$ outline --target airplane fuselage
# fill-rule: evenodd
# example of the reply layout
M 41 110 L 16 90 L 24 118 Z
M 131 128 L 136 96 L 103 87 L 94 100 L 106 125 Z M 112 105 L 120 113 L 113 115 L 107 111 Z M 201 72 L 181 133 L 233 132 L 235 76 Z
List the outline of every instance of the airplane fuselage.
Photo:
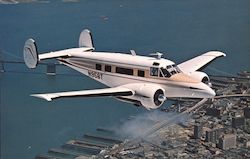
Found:
M 162 58 L 161 57 L 162 53 L 154 53 L 149 56 L 138 56 L 132 49 L 131 54 L 103 52 L 95 52 L 92 36 L 89 30 L 85 29 L 80 33 L 79 42 L 79 48 L 72 48 L 53 52 L 38 54 L 37 47 L 34 39 L 28 39 L 25 43 L 23 51 L 24 61 L 28 68 L 36 68 L 39 61 L 53 58 L 57 58 L 61 63 L 97 81 L 102 83 L 110 88 L 61 92 L 38 94 L 32 94 L 32 96 L 44 99 L 48 101 L 63 97 L 84 97 L 111 96 L 123 101 L 143 106 L 148 109 L 155 109 L 161 106 L 167 98 L 212 98 L 215 96 L 215 92 L 210 88 L 210 81 L 208 76 L 206 73 L 197 71 L 217 57 L 226 56 L 224 53 L 217 51 L 210 51 L 177 65 L 172 61 Z
M 110 87 L 116 87 L 122 85 L 138 83 L 146 83 L 157 84 L 165 90 L 164 95 L 168 97 L 174 97 L 181 92 L 182 97 L 193 98 L 201 98 L 214 95 L 214 91 L 206 84 L 184 73 L 176 67 L 174 62 L 163 58 L 159 58 L 142 56 L 120 53 L 94 52 L 85 52 L 81 51 L 81 48 L 76 48 L 74 49 L 70 49 L 67 51 L 72 52 L 73 57 L 62 57 L 58 59 L 61 63 L 87 76 Z M 166 68 L 168 67 L 173 70 L 172 74 L 169 70 L 170 75 L 167 77 L 162 73 L 161 68 Z M 126 99 L 138 100 L 134 95 L 133 97 L 123 97 Z

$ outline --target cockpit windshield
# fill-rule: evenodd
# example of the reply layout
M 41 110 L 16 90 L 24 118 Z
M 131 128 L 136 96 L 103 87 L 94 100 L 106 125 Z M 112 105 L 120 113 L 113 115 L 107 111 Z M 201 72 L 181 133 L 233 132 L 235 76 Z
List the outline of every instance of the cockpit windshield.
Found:
M 179 73 L 182 71 L 175 65 L 169 65 L 167 66 L 166 67 L 166 68 L 161 67 L 160 70 L 160 76 L 163 77 L 167 77 L 168 78 L 175 74 Z

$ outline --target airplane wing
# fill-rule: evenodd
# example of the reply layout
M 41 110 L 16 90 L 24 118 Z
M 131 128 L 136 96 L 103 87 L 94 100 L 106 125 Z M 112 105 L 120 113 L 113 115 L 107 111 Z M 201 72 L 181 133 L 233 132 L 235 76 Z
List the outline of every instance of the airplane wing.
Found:
M 67 97 L 94 97 L 111 96 L 130 96 L 134 94 L 134 91 L 130 90 L 130 89 L 119 86 L 119 87 L 108 88 L 102 89 L 86 90 L 78 91 L 60 92 L 54 93 L 38 94 L 34 94 L 30 95 L 32 96 L 44 99 L 48 101 L 51 101 L 56 98 Z
M 212 51 L 208 52 L 194 58 L 184 62 L 178 65 L 178 66 L 182 71 L 186 73 L 190 73 L 196 71 L 205 66 L 211 62 L 215 59 L 222 56 L 226 56 L 226 54 L 222 52 L 216 51 Z

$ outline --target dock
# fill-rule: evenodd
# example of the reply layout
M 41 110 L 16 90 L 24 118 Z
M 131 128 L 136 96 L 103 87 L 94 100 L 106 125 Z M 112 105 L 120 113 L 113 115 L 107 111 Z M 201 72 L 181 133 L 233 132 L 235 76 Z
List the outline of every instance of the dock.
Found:
M 87 158 L 91 156 L 99 154 L 102 150 L 112 148 L 115 144 L 119 144 L 123 142 L 124 141 L 120 138 L 114 135 L 114 133 L 112 130 L 103 127 L 95 129 L 97 130 L 93 133 L 87 133 L 82 136 L 82 138 L 74 139 L 67 142 L 61 146 L 57 148 L 50 148 L 46 154 L 39 154 L 35 156 L 35 159 L 73 159 L 78 157 Z

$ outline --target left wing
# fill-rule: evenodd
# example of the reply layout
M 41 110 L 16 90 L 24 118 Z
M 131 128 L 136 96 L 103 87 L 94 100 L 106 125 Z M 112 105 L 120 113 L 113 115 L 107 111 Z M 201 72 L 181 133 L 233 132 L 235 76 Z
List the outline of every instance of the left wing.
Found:
M 38 94 L 34 94 L 30 95 L 32 96 L 44 99 L 48 101 L 52 101 L 52 99 L 64 97 L 94 97 L 111 96 L 130 96 L 134 94 L 134 91 L 130 90 L 130 89 L 119 86 L 120 87 L 108 88 L 102 89 L 88 90 L 78 91 L 60 92 L 54 93 Z
M 222 56 L 226 56 L 226 54 L 222 52 L 216 51 L 212 51 L 208 52 L 194 58 L 184 62 L 178 65 L 178 66 L 182 71 L 186 73 L 190 73 L 196 71 L 201 68 L 213 61 L 215 59 Z

